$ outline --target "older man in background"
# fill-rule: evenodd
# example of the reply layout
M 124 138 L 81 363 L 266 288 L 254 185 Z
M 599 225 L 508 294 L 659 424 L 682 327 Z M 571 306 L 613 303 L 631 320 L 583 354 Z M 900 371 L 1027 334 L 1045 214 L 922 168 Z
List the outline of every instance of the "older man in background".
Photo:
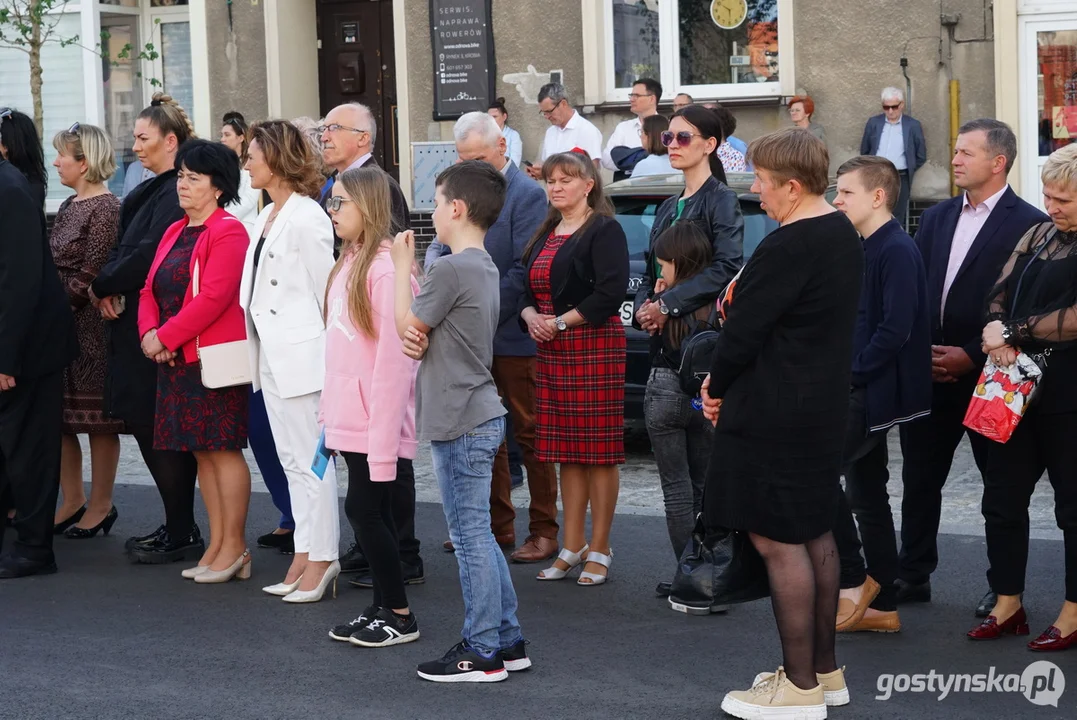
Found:
M 541 88 L 538 97 L 539 111 L 550 123 L 543 142 L 540 155 L 540 166 L 529 166 L 526 171 L 533 179 L 542 179 L 541 163 L 554 154 L 579 150 L 585 152 L 598 166 L 602 158 L 602 135 L 596 126 L 584 118 L 572 107 L 566 90 L 562 84 L 550 83 Z
M 485 247 L 500 273 L 500 318 L 494 341 L 492 375 L 509 412 L 511 430 L 523 453 L 531 502 L 528 539 L 510 557 L 515 562 L 541 562 L 557 553 L 557 478 L 553 464 L 539 462 L 535 456 L 535 343 L 518 323 L 519 301 L 524 291 L 525 269 L 522 258 L 526 246 L 544 220 L 547 209 L 546 195 L 539 185 L 524 175 L 506 155 L 506 142 L 494 120 L 484 113 L 472 112 L 461 117 L 454 126 L 454 135 L 459 161 L 480 160 L 488 163 L 504 174 L 508 182 L 504 204 L 497 220 L 485 234 Z M 492 530 L 500 546 L 515 545 L 514 519 L 507 445 L 503 442 L 495 461 L 490 501 Z M 427 268 L 450 250 L 436 239 L 425 255 Z
M 893 211 L 894 216 L 904 228 L 908 228 L 908 209 L 911 187 L 915 173 L 927 161 L 926 144 L 921 124 L 916 119 L 904 114 L 905 100 L 903 92 L 895 87 L 886 87 L 881 94 L 883 113 L 870 118 L 866 124 L 860 148 L 860 154 L 880 156 L 890 160 L 898 171 L 901 179 L 901 191 Z

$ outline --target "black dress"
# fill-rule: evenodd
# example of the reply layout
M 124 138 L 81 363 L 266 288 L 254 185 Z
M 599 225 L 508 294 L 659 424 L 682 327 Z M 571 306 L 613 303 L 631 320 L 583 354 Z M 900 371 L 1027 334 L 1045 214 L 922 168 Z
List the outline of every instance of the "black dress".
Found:
M 836 212 L 783 225 L 765 238 L 747 264 L 737 284 L 716 349 L 711 374 L 710 395 L 723 398 L 704 498 L 704 515 L 707 525 L 748 531 L 779 542 L 801 545 L 830 531 L 837 516 L 843 444 L 847 419 L 852 356 L 852 341 L 864 266 L 862 246 L 858 234 L 843 214 Z
M 238 450 L 247 447 L 249 390 L 246 385 L 217 389 L 206 388 L 202 383 L 199 364 L 185 364 L 182 352 L 177 352 L 173 366 L 164 363 L 158 367 L 153 447 L 157 450 L 190 451 Z M 153 277 L 153 292 L 160 309 L 160 324 L 163 324 L 180 312 L 191 278 L 191 256 L 198 237 L 206 226 L 186 227 Z

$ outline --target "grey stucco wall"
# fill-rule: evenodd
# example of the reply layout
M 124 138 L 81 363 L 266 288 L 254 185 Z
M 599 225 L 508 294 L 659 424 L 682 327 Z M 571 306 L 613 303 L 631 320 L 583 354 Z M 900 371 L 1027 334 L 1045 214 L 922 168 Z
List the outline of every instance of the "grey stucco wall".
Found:
M 912 84 L 911 114 L 923 123 L 928 149 L 928 163 L 916 177 L 912 195 L 923 200 L 949 196 L 949 79 L 960 81 L 960 120 L 992 115 L 994 107 L 993 44 L 989 41 L 951 43 L 940 21 L 938 0 L 839 2 L 832 0 L 796 0 L 794 11 L 796 89 L 810 93 L 816 104 L 816 120 L 826 128 L 833 169 L 857 153 L 866 118 L 881 112 L 880 91 L 889 85 L 906 88 L 898 60 L 906 50 Z M 501 80 L 507 74 L 528 72 L 529 64 L 541 72 L 563 69 L 566 86 L 573 97 L 583 97 L 583 41 L 581 31 L 581 3 L 599 0 L 543 0 L 539 2 L 492 0 L 499 95 L 506 97 L 511 123 L 524 137 L 524 159 L 536 159 L 547 123 L 534 104 L 525 104 L 515 85 Z M 451 124 L 432 121 L 432 65 L 429 36 L 428 0 L 406 0 L 412 141 L 451 140 Z M 730 105 L 738 119 L 737 136 L 747 141 L 790 124 L 785 105 Z M 961 14 L 955 35 L 961 41 L 990 37 L 992 22 L 990 6 L 982 0 L 945 0 L 943 12 Z M 599 107 L 587 117 L 608 136 L 616 123 L 630 116 L 626 111 Z
M 264 2 L 259 0 L 235 0 L 232 8 L 233 24 L 230 32 L 226 2 L 206 2 L 211 103 L 214 133 L 218 131 L 223 113 L 234 110 L 241 112 L 249 123 L 266 118 L 268 113 L 266 61 L 266 36 L 264 16 Z

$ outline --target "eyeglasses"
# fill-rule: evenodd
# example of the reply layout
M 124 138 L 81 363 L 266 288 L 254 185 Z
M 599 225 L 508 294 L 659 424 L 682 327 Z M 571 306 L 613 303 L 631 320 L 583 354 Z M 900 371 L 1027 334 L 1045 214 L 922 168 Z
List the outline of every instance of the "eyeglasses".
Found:
M 881 105 L 885 111 L 898 110 L 901 106 L 900 102 L 899 104 L 890 105 L 886 104 Z
M 649 93 L 645 93 L 641 94 L 637 93 L 631 93 L 627 96 L 633 100 L 645 97 L 653 97 L 653 94 Z
M 557 102 L 551 110 L 539 110 L 542 116 L 548 119 L 557 109 L 565 100 L 563 99 Z
M 687 146 L 691 144 L 693 137 L 703 137 L 702 135 L 685 131 L 675 132 L 665 131 L 660 134 L 660 139 L 663 146 L 668 147 L 672 146 L 675 139 L 679 146 Z
M 66 130 L 67 134 L 78 134 L 81 126 L 79 122 L 75 122 Z
M 343 203 L 346 202 L 352 202 L 352 199 L 341 196 L 331 196 L 326 202 L 326 209 L 335 213 L 340 211 Z
M 342 130 L 357 133 L 369 133 L 370 130 L 354 128 L 335 123 L 331 124 L 318 126 L 316 129 L 319 135 L 325 134 L 327 132 L 334 133 Z

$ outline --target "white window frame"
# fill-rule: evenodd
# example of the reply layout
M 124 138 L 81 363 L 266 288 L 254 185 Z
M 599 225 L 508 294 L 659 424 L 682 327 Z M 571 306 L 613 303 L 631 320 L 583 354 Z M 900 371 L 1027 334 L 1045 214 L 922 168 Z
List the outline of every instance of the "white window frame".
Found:
M 698 99 L 743 100 L 778 99 L 796 94 L 793 0 L 778 0 L 779 54 L 779 82 L 699 85 L 682 85 L 677 81 L 681 71 L 679 42 L 674 42 L 678 32 L 679 0 L 659 0 L 659 59 L 661 71 L 658 80 L 663 84 L 663 99 L 669 101 L 678 93 L 687 93 Z M 585 64 L 585 104 L 627 103 L 631 88 L 615 88 L 614 66 L 613 13 L 612 0 L 598 0 L 597 13 L 592 0 L 582 0 L 583 36 Z

